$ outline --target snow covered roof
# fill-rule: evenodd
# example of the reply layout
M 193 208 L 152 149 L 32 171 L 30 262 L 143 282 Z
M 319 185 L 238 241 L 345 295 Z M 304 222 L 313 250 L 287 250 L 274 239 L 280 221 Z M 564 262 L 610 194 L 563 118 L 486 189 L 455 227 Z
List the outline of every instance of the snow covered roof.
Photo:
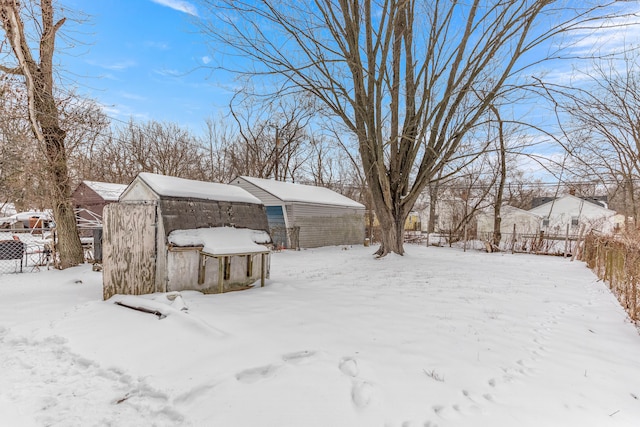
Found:
M 565 195 L 531 209 L 528 212 L 537 214 L 547 218 L 552 212 L 556 214 L 560 212 L 574 213 L 577 214 L 581 213 L 585 214 L 605 216 L 612 216 L 616 214 L 616 212 L 590 200 L 581 198 L 573 195 Z
M 82 182 L 106 201 L 118 201 L 119 197 L 124 191 L 128 186 L 124 184 L 104 183 L 106 182 L 88 181 L 86 180 Z
M 239 187 L 225 184 L 199 181 L 142 172 L 137 177 L 147 184 L 154 192 L 160 196 L 171 197 L 184 197 L 208 200 L 262 204 L 260 200 L 245 190 Z
M 327 188 L 265 179 L 243 176 L 239 177 L 285 202 L 298 202 L 363 208 L 363 205 L 349 198 Z
M 502 210 L 506 212 L 510 212 L 537 217 L 542 218 L 539 214 L 522 209 L 514 206 L 504 204 L 501 208 Z
M 53 215 L 51 211 L 29 211 L 25 212 L 20 212 L 16 214 L 6 217 L 0 218 L 0 222 L 9 222 L 24 221 L 28 221 L 32 217 L 42 218 L 43 220 L 48 221 L 53 220 Z
M 0 216 L 8 216 L 13 215 L 17 213 L 17 211 L 14 204 L 12 203 L 6 203 L 4 204 L 0 204 Z
M 170 233 L 168 239 L 170 243 L 179 246 L 203 246 L 202 252 L 208 254 L 214 255 L 233 254 L 256 253 L 264 252 L 270 250 L 261 244 L 271 243 L 271 238 L 267 232 L 261 230 L 241 229 L 230 227 L 215 227 L 213 228 L 204 228 L 184 230 L 175 230 Z

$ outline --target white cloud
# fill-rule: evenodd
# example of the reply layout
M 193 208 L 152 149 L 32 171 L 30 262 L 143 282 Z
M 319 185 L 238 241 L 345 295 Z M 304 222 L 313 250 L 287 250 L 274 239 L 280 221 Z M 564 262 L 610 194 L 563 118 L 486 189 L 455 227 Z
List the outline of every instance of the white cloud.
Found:
M 203 56 L 201 59 L 202 61 L 205 65 L 211 62 L 211 58 L 208 56 Z
M 123 62 L 115 63 L 104 65 L 103 66 L 104 68 L 118 71 L 127 69 L 132 67 L 136 65 L 136 61 L 125 61 Z
M 124 115 L 121 109 L 120 109 L 113 105 L 101 104 L 99 104 L 104 113 L 108 115 L 110 117 L 119 117 Z
M 567 40 L 570 51 L 575 54 L 584 56 L 616 54 L 621 52 L 630 46 L 636 46 L 640 41 L 640 37 L 638 33 L 638 27 L 640 24 L 640 17 L 637 3 L 611 11 L 618 15 L 608 19 L 599 26 L 595 26 L 585 25 L 584 28 L 567 33 L 571 37 Z
M 135 66 L 138 64 L 132 60 L 127 60 L 119 62 L 106 63 L 98 62 L 90 59 L 87 63 L 105 69 L 115 71 L 121 71 Z
M 198 16 L 197 10 L 195 6 L 187 1 L 183 0 L 150 0 L 156 3 L 165 6 L 178 11 L 189 14 L 193 16 Z
M 120 81 L 122 80 L 114 75 L 115 74 L 109 73 L 103 73 L 105 74 L 101 74 L 97 77 L 102 78 L 115 81 Z
M 147 112 L 137 112 L 129 106 L 124 104 L 112 104 L 110 105 L 102 103 L 99 103 L 100 107 L 106 115 L 112 118 L 119 120 L 127 120 L 132 117 L 141 120 L 149 120 L 150 116 Z
M 143 44 L 147 47 L 148 47 L 160 50 L 166 50 L 170 48 L 169 44 L 165 42 L 147 41 Z
M 175 69 L 155 69 L 152 71 L 156 74 L 166 77 L 179 77 L 185 74 L 184 72 L 179 71 Z
M 137 94 L 129 92 L 120 92 L 120 96 L 124 97 L 122 98 L 138 101 L 145 101 L 147 98 Z

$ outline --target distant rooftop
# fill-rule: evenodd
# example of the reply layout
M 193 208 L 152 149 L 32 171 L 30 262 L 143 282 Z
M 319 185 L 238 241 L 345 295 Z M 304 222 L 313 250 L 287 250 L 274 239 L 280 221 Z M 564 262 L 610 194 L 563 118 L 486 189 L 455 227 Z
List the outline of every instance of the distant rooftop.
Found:
M 363 208 L 363 205 L 347 197 L 327 188 L 316 186 L 285 182 L 268 179 L 264 179 L 245 176 L 239 177 L 249 182 L 285 202 L 296 202 L 344 206 Z
M 104 183 L 106 182 L 89 181 L 85 180 L 84 183 L 92 190 L 102 197 L 105 201 L 117 201 L 121 195 L 128 186 L 124 184 Z
M 598 205 L 605 208 L 608 208 L 608 196 L 605 195 L 601 196 L 594 196 L 590 197 L 574 195 L 584 200 Z M 539 206 L 543 205 L 564 196 L 560 196 L 558 197 L 535 197 L 532 199 L 531 210 Z

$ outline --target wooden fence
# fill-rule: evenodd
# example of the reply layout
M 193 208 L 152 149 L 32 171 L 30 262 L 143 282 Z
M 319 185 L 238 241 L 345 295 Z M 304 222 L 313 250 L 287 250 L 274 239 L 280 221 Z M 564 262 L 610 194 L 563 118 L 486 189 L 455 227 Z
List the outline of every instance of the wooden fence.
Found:
M 624 239 L 613 237 L 597 236 L 590 234 L 585 239 L 583 259 L 596 275 L 608 284 L 610 288 L 632 320 L 636 322 L 640 320 L 640 297 L 639 293 L 640 283 L 640 240 Z

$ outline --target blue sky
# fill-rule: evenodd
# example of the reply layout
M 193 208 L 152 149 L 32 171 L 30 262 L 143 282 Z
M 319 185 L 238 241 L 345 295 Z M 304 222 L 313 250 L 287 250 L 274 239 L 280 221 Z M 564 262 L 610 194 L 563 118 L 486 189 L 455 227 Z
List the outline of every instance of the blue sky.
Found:
M 195 21 L 201 13 L 194 2 L 183 0 L 60 0 L 61 4 L 85 16 L 85 23 L 67 22 L 62 31 L 79 42 L 71 49 L 61 49 L 57 58 L 61 63 L 61 77 L 65 89 L 76 88 L 79 93 L 96 99 L 112 119 L 126 121 L 131 117 L 137 120 L 171 121 L 190 128 L 197 133 L 203 129 L 205 118 L 228 112 L 228 103 L 232 94 L 227 88 L 234 84 L 229 74 L 209 68 L 213 61 L 206 45 L 206 37 L 200 34 Z M 630 32 L 616 29 L 583 37 L 575 47 L 585 46 L 591 48 L 606 39 L 610 45 L 618 45 Z M 562 81 L 573 74 L 571 63 L 549 69 L 554 80 Z M 637 3 L 631 7 L 637 9 Z
M 80 42 L 72 48 L 60 50 L 57 59 L 62 65 L 61 77 L 65 90 L 76 88 L 79 93 L 96 99 L 112 119 L 127 121 L 131 117 L 137 120 L 171 121 L 189 127 L 196 132 L 204 127 L 205 118 L 216 115 L 221 110 L 225 111 L 231 94 L 218 83 L 221 79 L 206 66 L 210 60 L 204 37 L 199 34 L 194 19 L 198 12 L 193 4 L 180 0 L 63 0 L 62 4 L 79 13 L 86 15 L 86 23 L 67 22 L 63 28 L 66 34 Z

